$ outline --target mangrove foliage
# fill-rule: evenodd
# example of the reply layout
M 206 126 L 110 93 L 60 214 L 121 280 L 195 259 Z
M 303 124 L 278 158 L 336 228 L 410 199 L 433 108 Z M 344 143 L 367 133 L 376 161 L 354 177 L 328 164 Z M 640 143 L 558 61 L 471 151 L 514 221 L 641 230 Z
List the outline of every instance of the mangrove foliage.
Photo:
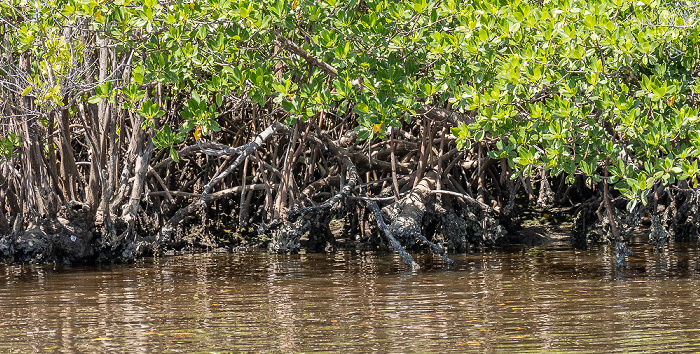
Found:
M 628 253 L 624 240 L 641 222 L 650 225 L 650 240 L 659 247 L 669 240 L 698 240 L 700 194 L 699 190 L 700 120 L 698 116 L 700 16 L 696 2 L 681 0 L 408 0 L 261 0 L 106 0 L 2 0 L 0 10 L 0 255 L 10 261 L 81 261 L 127 259 L 184 247 L 231 247 L 264 245 L 274 252 L 294 252 L 300 249 L 328 250 L 349 245 L 398 251 L 408 264 L 416 266 L 409 251 L 430 250 L 450 262 L 447 252 L 462 252 L 517 239 L 520 211 L 530 208 L 566 210 L 573 218 L 572 234 L 577 243 L 616 242 L 618 266 Z

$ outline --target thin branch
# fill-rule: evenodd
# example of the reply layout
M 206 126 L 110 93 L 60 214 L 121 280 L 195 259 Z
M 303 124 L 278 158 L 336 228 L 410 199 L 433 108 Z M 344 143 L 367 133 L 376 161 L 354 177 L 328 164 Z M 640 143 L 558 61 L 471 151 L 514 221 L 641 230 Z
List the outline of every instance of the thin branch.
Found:
M 488 212 L 492 212 L 492 208 L 486 204 L 466 194 L 461 193 L 452 191 L 444 190 L 431 190 L 430 193 L 439 194 L 445 194 L 455 196 L 462 198 L 471 203 L 478 206 L 479 207 L 483 210 Z
M 338 76 L 338 71 L 332 66 L 318 59 L 311 55 L 292 41 L 278 34 L 277 36 L 277 40 L 284 48 L 297 55 L 301 57 L 308 62 L 313 65 L 319 68 L 325 72 L 330 76 L 334 78 Z
M 163 188 L 166 196 L 167 196 L 169 201 L 172 203 L 176 202 L 175 201 L 171 193 L 167 187 L 165 183 L 158 173 L 155 171 L 151 165 L 149 165 L 148 168 L 150 173 L 152 173 L 156 178 L 159 183 Z

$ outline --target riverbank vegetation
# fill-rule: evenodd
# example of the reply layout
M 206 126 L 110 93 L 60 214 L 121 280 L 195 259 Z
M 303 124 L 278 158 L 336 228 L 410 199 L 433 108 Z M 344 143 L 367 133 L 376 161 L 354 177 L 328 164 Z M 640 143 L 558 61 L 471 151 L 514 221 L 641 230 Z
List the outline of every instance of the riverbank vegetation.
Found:
M 516 239 L 521 209 L 566 208 L 573 217 L 572 233 L 577 243 L 617 242 L 617 265 L 624 265 L 626 234 L 644 220 L 652 225 L 650 238 L 660 249 L 668 239 L 697 240 L 700 196 L 697 187 L 700 140 L 698 110 L 699 11 L 695 2 L 653 0 L 445 1 L 230 1 L 107 1 L 61 0 L 42 2 L 11 0 L 0 3 L 0 159 L 0 253 L 7 261 L 100 261 L 123 260 L 187 246 L 203 247 L 264 245 L 272 251 L 327 250 L 349 244 L 394 250 L 415 267 L 410 251 L 428 249 L 450 262 L 447 252 L 461 252 Z

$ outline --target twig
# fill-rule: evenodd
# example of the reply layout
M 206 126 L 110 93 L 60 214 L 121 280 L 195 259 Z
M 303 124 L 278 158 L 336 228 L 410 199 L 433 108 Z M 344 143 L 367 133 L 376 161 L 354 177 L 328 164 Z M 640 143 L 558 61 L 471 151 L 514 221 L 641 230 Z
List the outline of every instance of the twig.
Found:
M 299 56 L 311 64 L 319 68 L 325 72 L 330 76 L 334 78 L 338 76 L 338 71 L 332 66 L 316 58 L 294 43 L 290 40 L 278 34 L 277 37 L 277 41 L 286 49 L 295 54 Z
M 353 200 L 369 200 L 379 202 L 385 202 L 394 201 L 395 197 L 394 196 L 386 197 L 380 197 L 360 196 L 349 196 L 346 198 Z M 405 195 L 406 193 L 399 195 L 400 197 Z
M 235 194 L 239 192 L 242 186 L 237 186 L 230 188 L 226 189 L 207 195 L 207 201 L 216 200 L 226 195 Z M 247 192 L 253 190 L 264 190 L 268 187 L 275 188 L 279 185 L 275 184 L 268 185 L 263 183 L 264 184 L 256 184 L 246 185 L 243 189 Z M 180 191 L 169 191 L 170 194 L 176 197 L 180 196 L 188 198 L 199 198 L 202 194 Z M 148 194 L 150 196 L 162 196 L 166 195 L 166 191 L 155 191 Z
M 394 189 L 394 195 L 395 201 L 399 201 L 399 194 L 400 196 L 396 171 L 396 159 L 395 152 L 394 137 L 394 133 L 393 128 L 390 135 L 390 142 L 389 140 L 390 148 L 391 168 L 391 172 L 392 182 Z
M 163 188 L 166 196 L 167 196 L 169 201 L 172 203 L 176 202 L 175 201 L 172 195 L 167 187 L 165 183 L 160 176 L 153 168 L 149 163 L 148 170 L 154 175 L 159 183 Z
M 471 203 L 476 205 L 478 206 L 485 211 L 490 212 L 492 211 L 492 208 L 486 204 L 475 199 L 465 194 L 457 192 L 445 190 L 431 190 L 430 193 L 441 194 L 446 194 L 456 196 L 464 199 Z

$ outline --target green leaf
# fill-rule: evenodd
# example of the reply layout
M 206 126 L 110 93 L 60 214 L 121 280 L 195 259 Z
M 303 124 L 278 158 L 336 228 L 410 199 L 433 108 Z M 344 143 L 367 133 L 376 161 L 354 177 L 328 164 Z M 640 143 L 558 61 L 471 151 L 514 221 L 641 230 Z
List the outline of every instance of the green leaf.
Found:
M 192 120 L 186 120 L 182 125 L 180 130 L 182 131 L 180 132 L 188 132 L 194 128 L 195 126 L 195 122 Z
M 371 130 L 361 126 L 362 127 L 358 127 L 358 132 L 357 139 L 360 141 L 364 141 L 370 138 L 371 136 Z
M 32 91 L 33 87 L 31 86 L 26 87 L 23 91 L 22 90 L 21 96 L 25 96 L 29 94 Z
M 282 106 L 286 111 L 291 113 L 295 112 L 295 108 L 292 102 L 284 100 L 284 101 L 281 102 Z
M 488 39 L 488 34 L 487 30 L 483 27 L 480 28 L 478 35 L 479 35 L 479 39 L 483 42 L 486 42 Z
M 366 114 L 369 113 L 369 108 L 366 104 L 362 103 L 358 103 L 355 107 L 356 108 L 358 112 Z
M 209 130 L 216 132 L 222 131 L 221 130 L 220 126 L 216 120 L 209 120 Z
M 170 156 L 175 163 L 179 162 L 179 158 L 178 151 L 172 147 L 171 147 L 169 152 Z

